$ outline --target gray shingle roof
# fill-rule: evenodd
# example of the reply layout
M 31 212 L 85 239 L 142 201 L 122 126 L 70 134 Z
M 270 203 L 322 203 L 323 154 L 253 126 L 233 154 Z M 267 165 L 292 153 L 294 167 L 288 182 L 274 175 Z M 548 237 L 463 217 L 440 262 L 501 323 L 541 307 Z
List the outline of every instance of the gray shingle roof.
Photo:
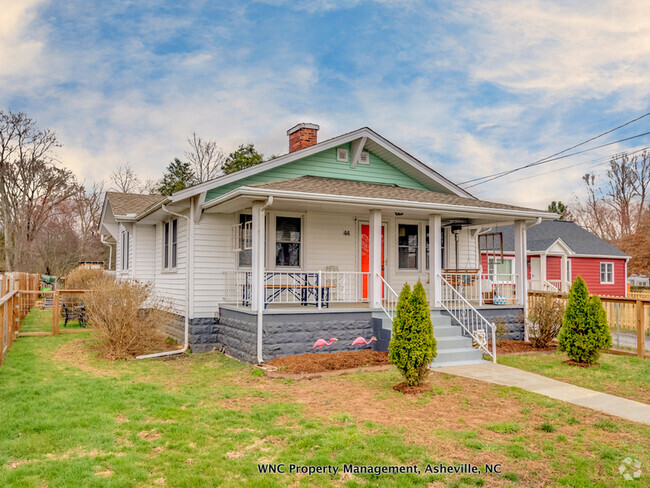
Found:
M 545 251 L 559 238 L 578 255 L 595 255 L 627 257 L 627 254 L 573 222 L 569 221 L 553 220 L 555 221 L 546 221 L 527 229 L 527 247 L 529 251 Z M 514 252 L 514 229 L 512 225 L 508 226 L 494 227 L 491 232 L 502 232 L 504 252 Z
M 304 176 L 296 178 L 260 183 L 248 186 L 269 189 L 356 197 L 362 197 L 379 198 L 428 203 L 436 203 L 452 205 L 499 209 L 540 212 L 540 210 L 479 200 L 425 190 L 419 190 L 384 184 L 370 183 L 348 180 L 308 176 Z
M 113 210 L 114 215 L 118 215 L 139 214 L 146 210 L 150 207 L 164 200 L 166 197 L 159 195 L 153 195 L 137 194 L 114 192 L 107 192 L 106 197 L 110 203 Z

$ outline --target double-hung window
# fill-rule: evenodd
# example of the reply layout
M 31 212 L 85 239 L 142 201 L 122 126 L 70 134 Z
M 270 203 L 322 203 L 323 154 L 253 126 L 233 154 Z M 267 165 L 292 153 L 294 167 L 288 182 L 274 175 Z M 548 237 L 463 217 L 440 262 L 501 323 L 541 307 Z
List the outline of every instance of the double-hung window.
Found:
M 126 272 L 129 268 L 130 262 L 130 233 L 123 230 L 121 234 L 121 269 Z
M 163 268 L 166 270 L 171 270 L 177 268 L 177 256 L 178 248 L 177 244 L 178 236 L 178 219 L 172 219 L 174 220 L 165 221 L 163 227 Z
M 418 226 L 417 224 L 398 224 L 398 263 L 399 269 L 408 270 L 418 270 Z
M 508 282 L 512 281 L 513 267 L 513 258 L 507 258 L 497 259 L 490 257 L 488 259 L 488 275 L 490 280 L 497 281 L 504 281 Z
M 246 236 L 246 226 L 245 224 L 252 221 L 252 215 L 248 214 L 239 214 L 239 222 L 241 225 L 240 229 L 239 240 L 238 263 L 239 267 L 252 267 L 252 249 L 246 245 L 248 240 L 252 240 L 252 236 Z
M 302 219 L 298 217 L 282 217 L 278 216 L 276 219 L 276 254 L 275 263 L 276 267 L 300 267 L 301 263 L 301 242 L 302 234 L 301 229 Z
M 600 284 L 614 284 L 614 267 L 612 262 L 600 262 Z

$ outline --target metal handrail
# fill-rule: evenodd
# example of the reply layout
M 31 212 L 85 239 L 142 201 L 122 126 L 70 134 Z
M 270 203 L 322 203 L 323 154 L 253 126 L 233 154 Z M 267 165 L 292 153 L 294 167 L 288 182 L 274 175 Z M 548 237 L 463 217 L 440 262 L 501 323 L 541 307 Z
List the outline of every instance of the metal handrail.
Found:
M 399 296 L 383 277 L 379 272 L 375 275 L 381 280 L 382 286 L 382 299 L 380 303 L 380 307 L 387 316 L 393 323 L 395 315 L 397 304 Z
M 441 302 L 442 307 L 446 310 L 477 343 L 480 349 L 490 356 L 496 364 L 496 326 L 491 323 L 472 306 L 459 291 L 454 288 L 448 281 L 439 274 L 442 286 L 441 293 L 442 297 Z M 492 352 L 488 350 L 487 345 L 477 333 L 480 330 L 486 332 L 490 329 L 492 341 Z

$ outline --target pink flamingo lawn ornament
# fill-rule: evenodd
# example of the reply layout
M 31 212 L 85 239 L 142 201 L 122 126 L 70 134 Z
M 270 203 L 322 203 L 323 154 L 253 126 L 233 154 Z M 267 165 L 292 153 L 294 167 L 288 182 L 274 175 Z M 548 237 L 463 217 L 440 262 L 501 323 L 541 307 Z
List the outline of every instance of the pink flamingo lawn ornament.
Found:
M 330 346 L 333 342 L 339 340 L 336 338 L 331 338 L 329 344 L 326 340 L 322 339 L 318 339 L 314 344 L 312 348 L 313 349 L 317 348 L 317 347 L 321 348 L 324 346 Z
M 370 340 L 366 341 L 367 340 L 360 336 L 353 341 L 351 345 L 353 346 L 362 345 L 367 345 L 374 341 L 377 341 L 376 337 L 374 336 L 371 337 Z

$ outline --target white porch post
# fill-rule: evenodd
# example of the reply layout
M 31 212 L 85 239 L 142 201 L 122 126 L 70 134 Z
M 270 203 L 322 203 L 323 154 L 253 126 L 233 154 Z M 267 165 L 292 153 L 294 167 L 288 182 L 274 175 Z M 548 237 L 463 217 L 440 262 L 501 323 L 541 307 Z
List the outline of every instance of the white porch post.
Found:
M 252 252 L 251 275 L 251 310 L 256 311 L 264 308 L 264 265 L 265 243 L 265 227 L 263 206 L 265 202 L 253 202 L 252 219 Z
M 516 287 L 517 304 L 526 307 L 527 301 L 527 255 L 526 250 L 527 246 L 526 239 L 526 225 L 525 221 L 515 221 L 514 226 L 515 261 L 515 273 L 517 278 Z
M 371 308 L 380 308 L 382 299 L 382 284 L 379 276 L 381 276 L 382 261 L 381 214 L 381 210 L 375 209 L 370 211 L 369 224 L 369 299 Z
M 565 292 L 566 287 L 565 283 L 568 281 L 567 276 L 568 258 L 566 254 L 563 254 L 561 258 L 561 287 L 559 291 L 561 292 Z
M 540 254 L 540 289 L 545 291 L 545 287 L 547 279 L 547 256 L 546 254 L 542 254 L 541 256 Z
M 429 281 L 430 285 L 429 294 L 429 307 L 436 307 L 440 306 L 441 300 L 441 282 L 440 277 L 442 268 L 441 257 L 441 215 L 429 215 Z

